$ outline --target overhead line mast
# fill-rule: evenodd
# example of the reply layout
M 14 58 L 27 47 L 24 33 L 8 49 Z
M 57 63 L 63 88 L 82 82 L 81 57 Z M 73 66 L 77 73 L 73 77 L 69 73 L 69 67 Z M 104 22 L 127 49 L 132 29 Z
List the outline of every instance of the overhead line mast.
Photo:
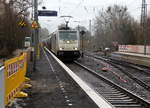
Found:
M 142 0 L 142 4 L 141 13 L 141 20 L 142 32 L 144 40 L 144 53 L 146 56 L 146 46 L 147 44 L 145 31 L 146 27 L 147 11 L 147 7 L 146 0 Z
M 142 0 L 142 4 L 141 13 L 141 22 L 142 28 L 145 24 L 145 23 L 147 15 L 147 7 L 146 0 Z

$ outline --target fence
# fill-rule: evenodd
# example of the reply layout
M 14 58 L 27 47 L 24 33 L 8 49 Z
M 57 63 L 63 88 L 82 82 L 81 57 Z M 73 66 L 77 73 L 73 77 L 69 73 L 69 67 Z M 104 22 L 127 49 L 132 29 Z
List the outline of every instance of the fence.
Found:
M 135 53 L 144 54 L 144 46 L 142 45 L 119 45 L 119 52 L 124 52 Z M 150 46 L 146 46 L 146 54 L 150 54 Z
M 23 54 L 19 56 L 8 60 L 4 62 L 4 67 L 0 68 L 0 108 L 4 108 L 4 106 L 7 106 L 11 101 L 12 100 L 15 98 L 20 97 L 26 97 L 29 95 L 21 91 L 22 89 L 27 88 L 32 86 L 28 84 L 26 84 L 26 80 L 27 80 L 29 79 L 25 77 L 27 68 L 27 53 L 23 53 Z

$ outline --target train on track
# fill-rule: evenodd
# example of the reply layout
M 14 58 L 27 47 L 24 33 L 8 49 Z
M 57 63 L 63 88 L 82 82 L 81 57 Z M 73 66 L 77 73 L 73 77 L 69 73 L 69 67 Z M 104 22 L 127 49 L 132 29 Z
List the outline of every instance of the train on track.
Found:
M 57 28 L 59 29 L 54 32 L 55 33 L 50 34 L 49 38 L 43 41 L 44 45 L 50 50 L 59 58 L 62 60 L 67 61 L 71 61 L 75 60 L 79 58 L 81 54 L 80 53 L 80 42 L 79 31 L 74 29 L 70 29 L 69 27 L 65 28 L 65 27 L 63 28 Z

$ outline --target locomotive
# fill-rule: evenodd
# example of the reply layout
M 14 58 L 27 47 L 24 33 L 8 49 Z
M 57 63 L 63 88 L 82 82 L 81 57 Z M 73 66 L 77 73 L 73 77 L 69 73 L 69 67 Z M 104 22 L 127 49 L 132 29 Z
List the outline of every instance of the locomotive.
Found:
M 80 39 L 78 30 L 71 29 L 68 27 L 64 27 L 66 28 L 60 28 L 56 31 L 50 35 L 50 36 L 46 41 L 46 45 L 48 48 L 49 49 L 59 58 L 62 60 L 75 60 L 79 58 L 80 56 Z

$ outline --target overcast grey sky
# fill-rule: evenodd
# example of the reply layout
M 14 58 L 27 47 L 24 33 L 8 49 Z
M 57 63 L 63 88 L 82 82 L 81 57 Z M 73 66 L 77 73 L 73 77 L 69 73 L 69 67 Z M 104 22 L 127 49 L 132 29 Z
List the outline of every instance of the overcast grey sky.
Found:
M 72 26 L 73 27 L 78 25 L 78 23 L 73 21 L 80 21 L 80 23 L 79 24 L 87 27 L 88 28 L 90 18 L 93 22 L 93 20 L 97 15 L 99 10 L 104 9 L 106 9 L 108 6 L 116 4 L 118 5 L 127 6 L 128 8 L 128 10 L 133 17 L 138 20 L 140 19 L 141 10 L 141 6 L 142 0 L 44 0 L 43 4 L 40 6 L 39 7 L 40 10 L 42 6 L 46 6 L 47 10 L 54 10 L 58 11 L 58 17 L 40 17 L 39 20 L 40 24 L 41 22 L 42 27 L 44 27 L 48 28 L 49 31 L 52 32 L 56 29 L 59 24 L 64 22 L 64 19 L 62 18 L 60 18 L 60 16 L 65 15 L 70 15 L 73 17 L 70 21 L 70 26 Z M 147 0 L 147 4 L 150 4 L 150 0 Z M 150 5 L 148 5 L 148 12 L 150 8 Z

